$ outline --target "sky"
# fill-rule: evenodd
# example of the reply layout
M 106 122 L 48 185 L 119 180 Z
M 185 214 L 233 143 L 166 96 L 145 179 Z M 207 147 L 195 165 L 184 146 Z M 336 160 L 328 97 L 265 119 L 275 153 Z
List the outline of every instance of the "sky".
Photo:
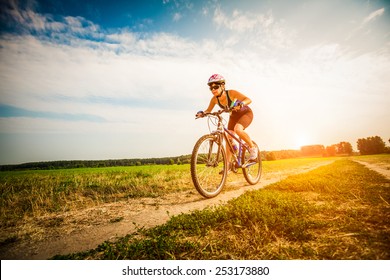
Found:
M 390 1 L 347 0 L 245 1 L 202 0 L 198 1 L 181 0 L 117 1 L 95 0 L 0 0 L 0 164 L 13 164 L 38 161 L 111 159 L 168 157 L 189 154 L 198 138 L 209 131 L 207 119 L 195 119 L 195 112 L 206 109 L 212 96 L 207 85 L 208 78 L 215 73 L 224 75 L 227 89 L 238 90 L 252 99 L 251 107 L 255 117 L 247 131 L 262 150 L 298 149 L 303 145 L 320 144 L 327 146 L 344 141 L 350 142 L 355 149 L 358 138 L 380 136 L 389 146 L 390 129 Z

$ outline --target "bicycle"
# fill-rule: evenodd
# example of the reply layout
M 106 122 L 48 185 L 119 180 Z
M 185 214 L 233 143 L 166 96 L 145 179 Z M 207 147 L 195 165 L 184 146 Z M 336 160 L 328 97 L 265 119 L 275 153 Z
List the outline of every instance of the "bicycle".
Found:
M 215 112 L 203 114 L 208 117 L 208 124 L 210 133 L 203 136 L 197 141 L 193 149 L 191 160 L 191 175 L 194 186 L 201 195 L 207 198 L 211 198 L 217 196 L 222 190 L 226 182 L 229 164 L 228 165 L 224 142 L 229 144 L 226 146 L 230 149 L 232 156 L 230 166 L 232 171 L 236 173 L 240 167 L 247 182 L 252 185 L 257 184 L 260 179 L 262 171 L 262 163 L 259 148 L 256 160 L 249 160 L 250 153 L 248 144 L 227 129 L 224 124 L 224 120 L 220 114 L 227 112 L 230 113 L 232 109 L 226 109 Z M 211 132 L 210 126 L 210 122 L 218 128 Z M 238 143 L 238 148 L 235 152 L 233 145 Z M 252 141 L 254 145 L 258 148 L 257 144 Z

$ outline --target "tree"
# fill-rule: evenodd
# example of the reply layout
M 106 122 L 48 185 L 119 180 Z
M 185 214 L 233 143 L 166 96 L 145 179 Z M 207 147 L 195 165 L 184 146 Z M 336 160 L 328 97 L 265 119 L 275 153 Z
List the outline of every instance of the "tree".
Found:
M 301 148 L 301 151 L 304 157 L 305 156 L 323 156 L 325 153 L 325 147 L 322 145 L 310 145 L 306 146 L 302 146 Z
M 382 138 L 378 136 L 373 136 L 375 137 L 370 137 L 366 138 L 358 139 L 357 144 L 358 149 L 361 155 L 365 155 L 376 154 L 384 153 L 386 149 L 385 143 L 382 139 Z
M 352 145 L 348 142 L 340 142 L 340 143 L 336 145 L 336 153 L 339 154 L 346 154 L 351 155 L 353 150 L 352 147 Z
M 266 159 L 267 161 L 271 161 L 276 160 L 276 157 L 274 152 L 267 152 L 266 155 Z
M 336 145 L 330 145 L 332 146 L 327 146 L 326 149 L 327 155 L 330 156 L 335 156 L 336 154 Z

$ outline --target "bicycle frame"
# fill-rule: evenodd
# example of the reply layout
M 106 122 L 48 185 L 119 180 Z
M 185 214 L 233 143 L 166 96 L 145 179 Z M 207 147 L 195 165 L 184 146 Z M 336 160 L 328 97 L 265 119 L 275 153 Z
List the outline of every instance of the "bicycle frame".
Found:
M 249 150 L 249 145 L 225 127 L 222 122 L 223 118 L 219 115 L 209 114 L 215 116 L 218 118 L 217 131 L 215 131 L 211 134 L 217 134 L 221 135 L 228 145 L 227 145 L 229 148 L 237 165 L 237 168 L 243 168 L 244 166 L 247 167 L 257 163 L 255 162 L 246 164 L 242 162 L 241 162 L 243 150 L 243 146 L 245 149 Z M 231 140 L 230 142 L 229 136 L 239 143 L 238 152 L 238 156 L 234 151 L 233 146 Z M 222 110 L 218 112 L 225 111 L 223 110 Z M 218 151 L 218 155 L 220 154 Z
M 241 161 L 243 149 L 244 146 L 247 149 L 249 149 L 249 146 L 238 137 L 227 129 L 228 128 L 223 127 L 224 129 L 224 138 L 229 147 L 230 150 L 237 164 L 237 167 L 241 168 L 243 163 Z M 228 136 L 227 135 L 227 134 L 231 137 L 238 142 L 239 146 L 238 147 L 238 153 L 237 155 L 234 151 L 233 145 Z
M 233 131 L 229 131 L 225 126 L 225 121 L 220 115 L 225 112 L 231 112 L 231 110 L 226 109 L 216 112 L 203 114 L 199 116 L 197 114 L 196 118 L 208 116 L 209 133 L 202 136 L 195 144 L 191 157 L 191 177 L 197 191 L 203 196 L 207 198 L 211 198 L 217 196 L 224 187 L 229 171 L 236 173 L 238 168 L 242 169 L 244 177 L 249 184 L 254 185 L 258 183 L 261 177 L 262 165 L 260 154 L 258 153 L 255 160 L 250 160 L 249 145 L 246 143 L 237 135 Z M 238 151 L 236 152 L 233 147 L 235 140 L 238 146 Z M 230 155 L 229 150 L 233 156 L 228 158 L 227 151 Z M 257 148 L 257 144 L 252 140 L 252 141 Z M 224 141 L 227 143 L 225 146 Z

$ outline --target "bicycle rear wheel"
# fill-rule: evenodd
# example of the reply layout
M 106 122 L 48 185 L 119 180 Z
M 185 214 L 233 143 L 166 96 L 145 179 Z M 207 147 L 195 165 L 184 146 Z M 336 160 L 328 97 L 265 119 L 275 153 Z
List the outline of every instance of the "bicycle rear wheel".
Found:
M 246 180 L 249 184 L 253 185 L 258 183 L 261 177 L 262 169 L 262 164 L 260 151 L 257 145 L 254 141 L 253 144 L 257 147 L 258 151 L 258 153 L 256 161 L 251 162 L 250 160 L 249 162 L 250 152 L 244 146 L 243 151 L 242 158 L 243 166 L 243 173 Z
M 195 187 L 201 195 L 207 198 L 211 198 L 217 196 L 221 191 L 226 181 L 227 173 L 227 162 L 225 150 L 222 144 L 216 141 L 217 136 L 209 134 L 211 135 L 205 135 L 200 138 L 195 145 L 192 153 L 191 162 L 191 176 Z

